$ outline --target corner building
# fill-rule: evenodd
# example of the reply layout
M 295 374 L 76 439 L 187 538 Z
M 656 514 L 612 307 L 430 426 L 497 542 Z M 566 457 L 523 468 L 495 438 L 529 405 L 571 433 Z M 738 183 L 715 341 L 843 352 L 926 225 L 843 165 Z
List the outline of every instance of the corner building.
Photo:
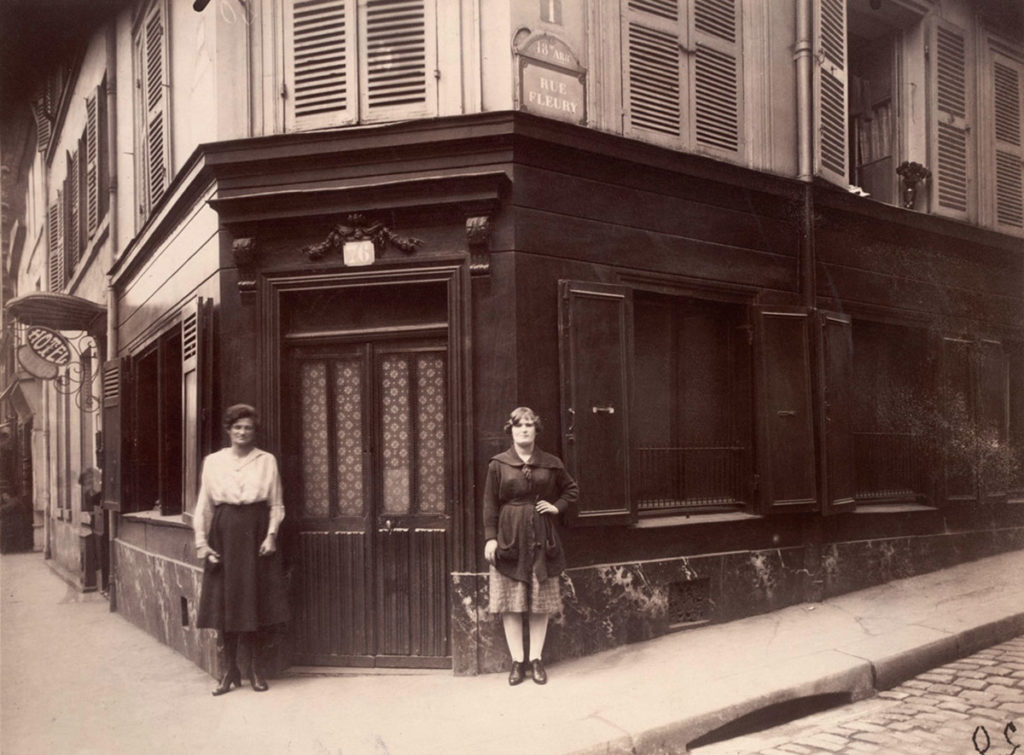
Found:
M 564 523 L 568 560 L 562 612 L 551 625 L 546 656 L 554 662 L 696 626 L 765 612 L 1024 546 L 1024 18 L 1002 3 L 840 0 L 363 0 L 213 0 L 203 10 L 160 1 L 119 5 L 90 32 L 92 79 L 117 79 L 111 106 L 112 229 L 81 272 L 50 276 L 51 290 L 94 301 L 105 313 L 101 379 L 102 494 L 111 600 L 117 611 L 208 669 L 213 665 L 213 638 L 194 629 L 200 575 L 190 532 L 201 458 L 224 442 L 218 418 L 232 402 L 254 403 L 263 414 L 262 445 L 277 455 L 285 478 L 287 517 L 281 540 L 291 579 L 293 619 L 279 650 L 279 664 L 451 668 L 456 675 L 496 671 L 507 665 L 501 624 L 488 614 L 480 499 L 487 460 L 510 443 L 500 429 L 510 408 L 526 403 L 545 419 L 540 445 L 562 457 L 580 484 L 580 501 Z M 25 328 L 38 318 L 26 265 L 7 315 Z M 49 233 L 49 270 L 68 265 L 67 230 L 38 221 Z M 69 478 L 35 461 L 55 498 L 77 473 L 73 448 Z M 49 174 L 49 203 L 64 163 L 43 153 L 31 175 Z M 91 274 L 108 276 L 110 292 L 80 284 Z

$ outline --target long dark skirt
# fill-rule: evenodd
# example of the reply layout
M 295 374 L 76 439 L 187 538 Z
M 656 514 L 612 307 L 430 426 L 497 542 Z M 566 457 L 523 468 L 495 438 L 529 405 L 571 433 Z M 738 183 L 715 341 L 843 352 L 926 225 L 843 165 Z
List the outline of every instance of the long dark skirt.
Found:
M 222 504 L 215 506 L 208 540 L 211 548 L 221 555 L 220 564 L 205 563 L 197 621 L 197 627 L 232 632 L 248 632 L 286 622 L 289 618 L 288 595 L 280 552 L 265 556 L 259 556 L 259 548 L 267 533 L 269 521 L 269 507 L 266 501 L 247 505 Z

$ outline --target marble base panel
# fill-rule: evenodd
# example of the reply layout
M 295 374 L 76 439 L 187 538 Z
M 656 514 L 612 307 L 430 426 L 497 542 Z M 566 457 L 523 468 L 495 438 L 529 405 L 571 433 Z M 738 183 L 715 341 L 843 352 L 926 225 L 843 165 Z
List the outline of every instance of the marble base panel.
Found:
M 544 651 L 546 662 L 584 656 L 629 643 L 655 638 L 670 631 L 775 610 L 799 601 L 803 593 L 803 548 L 790 548 L 586 567 L 570 569 L 562 577 L 562 611 L 551 619 Z M 500 617 L 487 612 L 488 582 L 486 574 L 466 573 L 453 575 L 452 649 L 455 674 L 485 673 L 506 670 L 510 661 Z M 676 605 L 682 595 L 685 605 Z
M 112 556 L 115 561 L 114 584 L 117 612 L 133 623 L 184 655 L 211 674 L 216 674 L 216 640 L 215 631 L 195 628 L 202 575 L 201 569 L 175 560 L 145 552 L 116 540 L 112 546 Z

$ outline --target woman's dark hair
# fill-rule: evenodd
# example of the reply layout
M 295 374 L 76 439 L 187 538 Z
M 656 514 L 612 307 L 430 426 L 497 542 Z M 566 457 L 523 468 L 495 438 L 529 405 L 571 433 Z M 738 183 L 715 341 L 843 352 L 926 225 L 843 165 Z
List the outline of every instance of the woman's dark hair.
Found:
M 517 426 L 521 424 L 525 421 L 532 421 L 538 433 L 542 430 L 542 425 L 541 418 L 530 407 L 521 406 L 513 410 L 510 414 L 504 426 L 505 433 L 510 434 L 513 426 Z
M 225 411 L 224 420 L 224 427 L 229 430 L 234 423 L 240 419 L 247 418 L 251 419 L 255 427 L 258 428 L 260 424 L 259 414 L 253 406 L 245 404 L 236 404 L 231 406 Z

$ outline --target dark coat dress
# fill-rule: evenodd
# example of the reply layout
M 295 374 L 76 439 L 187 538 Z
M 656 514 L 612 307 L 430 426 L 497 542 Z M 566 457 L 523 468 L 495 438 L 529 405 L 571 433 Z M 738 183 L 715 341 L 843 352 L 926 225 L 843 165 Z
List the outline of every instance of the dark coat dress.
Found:
M 558 530 L 558 517 L 552 514 L 537 514 L 534 507 L 539 500 L 546 500 L 554 505 L 562 516 L 578 497 L 578 485 L 565 469 L 560 459 L 535 447 L 529 465 L 525 464 L 513 447 L 491 458 L 486 475 L 483 506 L 485 538 L 497 540 L 496 569 L 502 574 L 518 581 L 529 583 L 533 571 L 540 581 L 560 574 L 565 568 L 565 556 Z

